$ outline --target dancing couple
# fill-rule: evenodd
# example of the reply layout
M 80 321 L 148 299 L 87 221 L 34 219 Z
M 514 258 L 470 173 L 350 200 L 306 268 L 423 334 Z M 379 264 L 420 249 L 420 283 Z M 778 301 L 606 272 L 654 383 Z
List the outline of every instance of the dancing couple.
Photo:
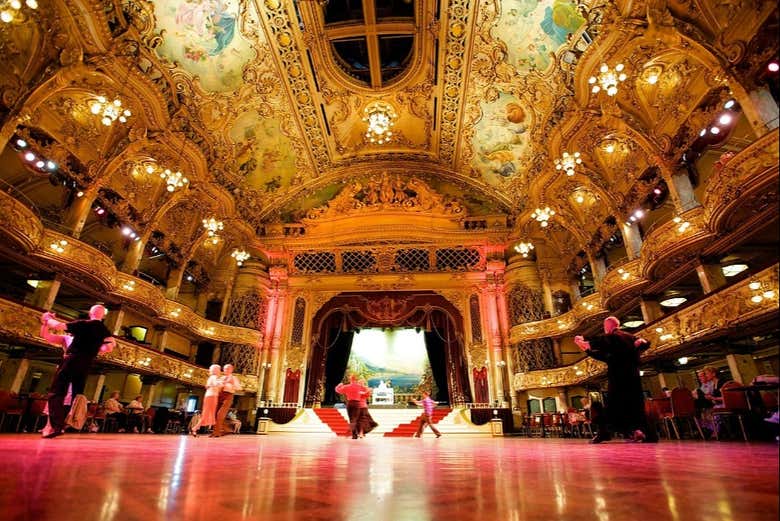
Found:
M 371 431 L 378 425 L 373 419 L 369 413 L 367 399 L 371 394 L 371 390 L 366 384 L 365 380 L 358 380 L 355 374 L 351 374 L 349 378 L 350 382 L 349 384 L 340 383 L 335 387 L 335 391 L 346 396 L 347 400 L 347 410 L 350 423 L 350 429 L 353 439 L 362 438 Z
M 206 383 L 206 389 L 200 418 L 194 420 L 190 426 L 190 433 L 197 438 L 199 428 L 213 426 L 213 430 L 209 437 L 220 437 L 224 435 L 224 426 L 227 415 L 232 405 L 234 393 L 243 389 L 238 379 L 233 373 L 234 367 L 228 363 L 223 367 L 217 364 L 212 364 L 209 369 L 209 376 Z

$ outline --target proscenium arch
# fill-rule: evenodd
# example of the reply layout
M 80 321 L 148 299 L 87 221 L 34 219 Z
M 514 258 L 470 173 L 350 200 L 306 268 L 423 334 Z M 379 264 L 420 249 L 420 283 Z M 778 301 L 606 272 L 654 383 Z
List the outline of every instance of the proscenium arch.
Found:
M 317 311 L 312 322 L 311 350 L 308 359 L 304 402 L 307 408 L 320 403 L 325 393 L 325 368 L 329 349 L 336 341 L 329 331 L 337 329 L 342 332 L 352 331 L 356 328 L 379 327 L 420 327 L 428 331 L 435 329 L 440 331 L 444 341 L 444 355 L 448 394 L 451 403 L 465 403 L 471 401 L 471 390 L 469 384 L 465 351 L 463 317 L 457 308 L 443 296 L 432 291 L 396 291 L 392 292 L 344 292 L 332 298 Z

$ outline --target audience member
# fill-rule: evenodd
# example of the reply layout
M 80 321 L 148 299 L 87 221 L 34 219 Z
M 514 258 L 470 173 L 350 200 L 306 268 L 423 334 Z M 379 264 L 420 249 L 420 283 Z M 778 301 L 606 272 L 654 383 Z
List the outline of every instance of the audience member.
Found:
M 114 390 L 103 404 L 106 419 L 112 419 L 116 421 L 118 429 L 118 432 L 125 432 L 127 421 L 126 423 L 127 416 L 123 406 L 119 401 L 120 391 Z

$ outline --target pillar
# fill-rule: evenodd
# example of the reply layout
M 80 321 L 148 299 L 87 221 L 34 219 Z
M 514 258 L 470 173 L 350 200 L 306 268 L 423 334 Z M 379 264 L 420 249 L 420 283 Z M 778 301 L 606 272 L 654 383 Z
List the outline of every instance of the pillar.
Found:
M 749 385 L 758 374 L 758 369 L 753 359 L 752 355 L 736 354 L 730 354 L 725 356 L 733 379 L 740 382 L 744 385 Z
M 556 404 L 558 411 L 566 412 L 569 408 L 568 389 L 565 387 L 562 388 L 559 388 L 557 393 L 556 400 Z
M 175 300 L 178 296 L 182 283 L 184 272 L 184 265 L 183 265 L 172 270 L 169 275 L 166 284 L 165 297 L 171 300 Z
M 61 286 L 61 282 L 62 276 L 58 274 L 51 280 L 49 281 L 40 280 L 33 295 L 33 300 L 32 305 L 47 310 L 51 310 L 53 306 Z
M 27 375 L 29 368 L 30 363 L 29 359 L 23 358 L 18 360 L 18 364 L 15 372 L 11 382 L 10 389 L 9 389 L 11 393 L 19 393 Z
M 640 256 L 643 242 L 639 230 L 638 226 L 633 226 L 626 223 L 621 224 L 621 231 L 628 258 L 630 259 L 634 259 Z
M 593 277 L 595 287 L 598 289 L 603 278 L 606 273 L 606 265 L 605 261 L 603 257 L 594 257 L 589 251 L 587 254 Z
M 679 378 L 676 373 L 658 373 L 658 381 L 662 390 L 665 387 L 671 390 L 680 386 Z
M 701 205 L 696 198 L 687 169 L 683 168 L 670 173 L 669 178 L 671 182 L 667 184 L 676 209 L 677 213 L 682 213 Z
M 767 132 L 776 129 L 778 125 L 780 117 L 780 109 L 768 89 L 763 87 L 750 92 L 749 96 L 752 106 L 741 106 L 747 116 L 754 116 L 750 118 L 757 136 L 761 136 Z M 752 109 L 752 114 L 747 113 L 749 108 Z
M 640 297 L 640 306 L 644 322 L 647 324 L 652 322 L 662 317 L 664 314 L 658 301 L 653 298 L 647 297 Z
M 98 195 L 98 187 L 94 186 L 84 192 L 81 197 L 76 197 L 65 214 L 63 221 L 64 226 L 70 230 L 70 234 L 75 238 L 79 237 L 90 214 L 92 206 Z
M 708 294 L 726 285 L 727 281 L 722 271 L 720 264 L 711 264 L 700 261 L 696 268 L 698 278 L 704 293 Z
M 129 274 L 133 274 L 138 268 L 142 259 L 145 247 L 146 241 L 142 239 L 140 240 L 132 240 L 128 247 L 128 252 L 123 262 L 121 270 L 122 271 Z
M 158 401 L 161 390 L 159 385 L 160 379 L 156 377 L 145 375 L 141 377 L 142 385 L 140 393 L 142 396 L 142 402 L 146 408 L 148 408 Z
M 208 299 L 209 293 L 205 289 L 200 291 L 197 295 L 195 308 L 194 310 L 196 314 L 203 316 L 205 315 L 206 309 L 208 303 Z
M 168 340 L 168 332 L 166 328 L 157 326 L 155 328 L 156 334 L 153 343 L 153 348 L 159 352 L 163 352 L 166 344 Z
M 104 386 L 105 382 L 105 375 L 106 374 L 102 373 L 97 376 L 96 384 L 95 382 L 95 388 L 91 400 L 94 403 L 98 403 L 101 397 L 102 390 Z
M 114 310 L 110 310 L 107 314 L 105 320 L 106 327 L 111 331 L 112 335 L 116 336 L 120 334 L 121 327 L 123 323 L 124 315 L 124 310 L 121 308 L 119 308 Z

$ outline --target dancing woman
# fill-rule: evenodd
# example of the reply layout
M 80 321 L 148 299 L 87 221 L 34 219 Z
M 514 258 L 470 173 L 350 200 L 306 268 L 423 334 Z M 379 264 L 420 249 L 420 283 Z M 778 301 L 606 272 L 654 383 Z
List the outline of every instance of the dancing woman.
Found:
M 370 414 L 368 406 L 368 399 L 371 395 L 372 390 L 367 385 L 366 379 L 360 379 L 359 384 L 367 388 L 367 390 L 361 394 L 358 417 L 358 437 L 362 438 L 379 425 L 373 419 Z
M 209 369 L 210 376 L 208 378 L 206 384 L 206 388 L 200 420 L 191 427 L 191 432 L 192 436 L 197 437 L 198 430 L 202 427 L 214 426 L 216 423 L 216 415 L 219 397 L 222 387 L 222 382 L 220 378 L 221 372 L 221 368 L 219 364 L 212 364 Z

